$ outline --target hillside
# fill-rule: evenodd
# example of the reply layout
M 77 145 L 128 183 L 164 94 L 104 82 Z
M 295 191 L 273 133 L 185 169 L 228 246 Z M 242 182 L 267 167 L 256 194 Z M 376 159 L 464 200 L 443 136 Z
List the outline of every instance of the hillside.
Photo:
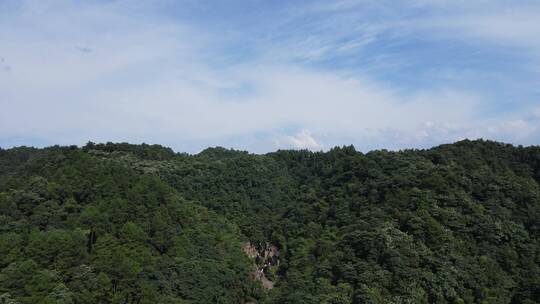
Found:
M 0 149 L 0 303 L 328 303 L 539 303 L 540 292 L 540 147 L 516 147 L 496 142 L 467 140 L 426 150 L 357 152 L 352 146 L 335 148 L 327 152 L 281 151 L 260 155 L 220 148 L 209 148 L 196 155 L 182 154 L 157 145 L 103 144 L 90 143 L 85 146 Z M 266 289 L 253 276 L 257 267 L 274 288 Z M 272 260 L 257 257 L 257 251 L 276 253 Z M 254 253 L 252 258 L 242 249 L 247 247 Z

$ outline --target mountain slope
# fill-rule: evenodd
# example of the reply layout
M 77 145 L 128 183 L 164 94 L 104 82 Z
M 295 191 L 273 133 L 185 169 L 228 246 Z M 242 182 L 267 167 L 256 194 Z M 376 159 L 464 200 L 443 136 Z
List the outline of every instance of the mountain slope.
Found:
M 540 147 L 518 147 L 487 141 L 463 141 L 426 150 L 356 152 L 352 146 L 332 149 L 328 152 L 286 151 L 257 155 L 220 148 L 210 148 L 196 155 L 179 154 L 157 145 L 89 144 L 84 147 L 18 148 L 0 151 L 0 294 L 22 303 L 240 303 L 248 302 L 273 303 L 535 303 L 540 297 Z M 271 244 L 279 248 L 279 263 L 265 268 L 265 275 L 276 284 L 274 289 L 266 292 L 250 275 L 254 266 L 241 249 L 247 240 L 254 244 Z

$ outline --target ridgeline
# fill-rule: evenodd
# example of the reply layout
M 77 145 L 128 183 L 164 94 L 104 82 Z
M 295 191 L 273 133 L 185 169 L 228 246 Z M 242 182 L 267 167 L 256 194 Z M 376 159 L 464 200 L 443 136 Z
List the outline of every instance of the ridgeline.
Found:
M 540 296 L 540 147 L 516 147 L 496 142 L 467 140 L 426 150 L 357 152 L 352 146 L 335 148 L 327 152 L 281 151 L 260 155 L 220 148 L 209 148 L 196 155 L 181 154 L 159 145 L 99 144 L 64 147 L 0 149 L 0 303 L 32 304 L 37 303 L 224 303 L 320 303 L 333 304 L 356 303 L 538 303 Z M 265 289 L 257 275 L 270 287 Z

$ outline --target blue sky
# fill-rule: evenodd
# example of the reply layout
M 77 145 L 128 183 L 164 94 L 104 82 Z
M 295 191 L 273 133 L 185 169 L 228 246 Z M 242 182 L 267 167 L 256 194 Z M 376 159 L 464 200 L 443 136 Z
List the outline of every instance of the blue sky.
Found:
M 88 141 L 105 142 L 160 143 L 178 151 L 197 152 L 209 146 L 225 146 L 259 153 L 284 148 L 325 150 L 337 145 L 354 144 L 359 150 L 421 148 L 468 138 L 483 138 L 525 145 L 540 144 L 540 1 L 467 0 L 447 0 L 227 1 L 45 1 L 0 0 L 0 148 L 24 145 L 83 144 Z

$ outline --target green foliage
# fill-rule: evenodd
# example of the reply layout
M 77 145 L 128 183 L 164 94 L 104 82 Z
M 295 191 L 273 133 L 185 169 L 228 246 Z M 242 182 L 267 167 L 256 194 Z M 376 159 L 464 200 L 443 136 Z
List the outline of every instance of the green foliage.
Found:
M 176 191 L 157 177 L 144 175 L 122 162 L 97 156 L 87 148 L 83 149 L 54 147 L 37 151 L 35 156 L 24 150 L 24 160 L 14 166 L 10 164 L 9 171 L 0 171 L 0 177 L 5 179 L 5 184 L 0 189 L 0 207 L 3 211 L 0 226 L 0 294 L 5 303 L 153 303 L 204 303 L 210 295 L 222 299 L 220 303 L 238 303 L 246 299 L 260 297 L 255 284 L 249 276 L 251 265 L 241 249 L 241 234 L 234 224 L 199 205 L 182 199 Z M 162 159 L 148 152 L 153 146 L 143 146 L 141 158 Z M 201 255 L 187 255 L 180 249 L 207 254 Z M 188 248 L 184 243 L 185 239 L 193 241 Z M 106 149 L 114 149 L 109 146 L 99 148 Z M 139 146 L 128 147 L 137 150 Z
M 487 141 L 463 141 L 427 150 L 357 152 L 352 146 L 335 148 L 327 152 L 283 151 L 261 155 L 212 147 L 196 155 L 176 154 L 170 149 L 155 145 L 105 144 L 88 144 L 84 147 L 19 148 L 0 150 L 0 303 L 311 303 L 536 303 L 540 297 L 540 147 L 518 147 Z M 276 285 L 268 292 L 251 276 L 255 266 L 240 249 L 246 240 L 256 245 L 268 242 L 279 247 L 279 265 L 269 268 L 267 275 Z

